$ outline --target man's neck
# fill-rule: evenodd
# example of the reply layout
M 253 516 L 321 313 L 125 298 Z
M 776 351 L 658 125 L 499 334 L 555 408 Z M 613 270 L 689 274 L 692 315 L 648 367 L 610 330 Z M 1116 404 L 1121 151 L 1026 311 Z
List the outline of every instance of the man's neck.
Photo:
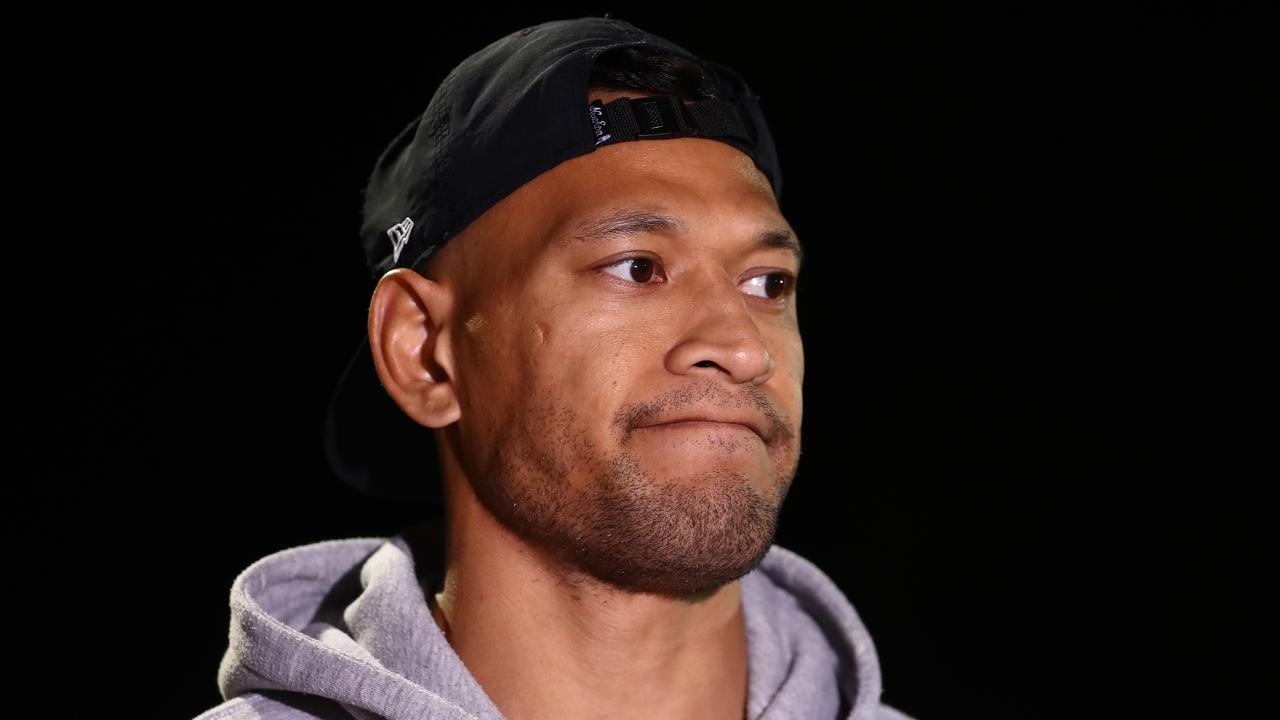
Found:
M 747 689 L 747 647 L 739 580 L 728 584 L 694 602 L 659 595 L 623 592 L 612 586 L 573 577 L 523 542 L 474 503 L 469 511 L 450 516 L 443 590 L 427 589 L 435 618 L 452 647 L 502 713 L 513 720 L 598 718 L 703 718 L 739 720 L 745 716 Z

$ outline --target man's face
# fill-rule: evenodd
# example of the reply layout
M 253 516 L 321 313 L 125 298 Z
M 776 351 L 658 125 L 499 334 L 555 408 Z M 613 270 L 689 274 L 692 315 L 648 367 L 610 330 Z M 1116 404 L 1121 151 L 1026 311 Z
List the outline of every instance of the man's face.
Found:
M 480 500 L 503 523 L 574 570 L 622 588 L 675 595 L 703 593 L 743 576 L 758 564 L 773 542 L 779 511 L 799 463 L 804 359 L 792 283 L 799 261 L 776 235 L 790 233 L 765 177 L 744 153 L 716 139 L 682 138 L 622 142 L 570 160 L 521 187 L 448 246 L 463 281 L 454 336 L 460 418 L 452 433 L 458 459 Z M 691 417 L 719 422 L 670 424 Z M 606 101 L 627 93 L 593 93 Z

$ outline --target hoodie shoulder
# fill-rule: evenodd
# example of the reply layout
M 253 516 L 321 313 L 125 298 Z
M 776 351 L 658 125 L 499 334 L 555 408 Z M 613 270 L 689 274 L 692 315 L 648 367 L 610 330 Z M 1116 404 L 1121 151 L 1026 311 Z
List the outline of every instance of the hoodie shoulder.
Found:
M 203 712 L 192 720 L 299 720 L 308 719 L 331 720 L 356 720 L 356 716 L 346 711 L 337 702 L 322 697 L 282 691 L 254 691 L 237 696 Z

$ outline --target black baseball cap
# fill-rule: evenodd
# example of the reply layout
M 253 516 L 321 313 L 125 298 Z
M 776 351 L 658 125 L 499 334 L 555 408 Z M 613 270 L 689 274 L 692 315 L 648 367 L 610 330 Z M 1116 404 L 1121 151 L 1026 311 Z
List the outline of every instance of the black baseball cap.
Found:
M 737 72 L 717 62 L 700 58 L 675 43 L 607 15 L 549 21 L 513 32 L 466 58 L 443 79 L 423 113 L 413 119 L 380 154 L 366 187 L 360 236 L 373 281 L 395 268 L 421 269 L 438 249 L 514 190 L 562 162 L 616 142 L 693 136 L 719 140 L 744 151 L 769 180 L 776 198 L 781 201 L 781 176 L 776 150 L 756 94 Z M 346 484 L 366 494 L 387 499 L 441 502 L 439 463 L 432 429 L 414 422 L 394 403 L 377 376 L 366 334 L 331 393 L 324 430 L 328 466 Z M 620 47 L 652 48 L 691 58 L 708 70 L 715 97 L 688 102 L 675 96 L 620 97 L 608 103 L 587 102 L 591 69 L 600 53 Z

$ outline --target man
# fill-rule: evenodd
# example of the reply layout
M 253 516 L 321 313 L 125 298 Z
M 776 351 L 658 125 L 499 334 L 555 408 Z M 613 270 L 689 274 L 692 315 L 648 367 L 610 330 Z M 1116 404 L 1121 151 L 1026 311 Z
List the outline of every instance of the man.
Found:
M 378 413 L 352 411 L 361 373 L 350 367 L 331 408 L 330 458 L 342 478 L 363 489 L 409 496 L 434 484 L 429 467 L 439 462 L 444 523 L 422 523 L 391 538 L 334 540 L 280 551 L 251 565 L 233 583 L 231 640 L 217 678 L 225 702 L 200 718 L 756 718 L 904 718 L 884 703 L 874 645 L 849 601 L 818 568 L 773 542 L 778 515 L 799 463 L 804 359 L 795 300 L 802 248 L 778 205 L 781 174 L 758 100 L 736 73 L 620 20 L 589 17 L 528 27 L 487 47 L 454 68 L 425 111 L 383 152 L 366 193 L 364 245 L 377 285 L 369 308 L 366 352 L 383 398 L 391 399 L 402 422 L 435 430 L 435 459 L 424 442 L 395 441 L 376 428 Z

